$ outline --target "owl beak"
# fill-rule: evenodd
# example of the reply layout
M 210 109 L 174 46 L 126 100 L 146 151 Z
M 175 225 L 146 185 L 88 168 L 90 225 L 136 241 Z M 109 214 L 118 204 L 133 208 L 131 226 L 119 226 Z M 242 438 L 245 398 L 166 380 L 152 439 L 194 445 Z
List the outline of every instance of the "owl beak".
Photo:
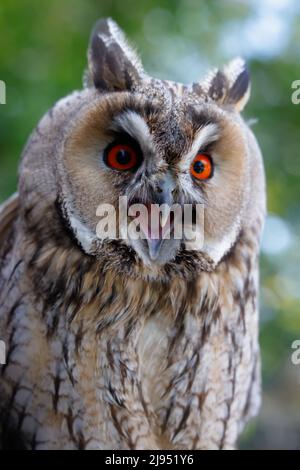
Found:
M 158 258 L 159 253 L 163 240 L 164 239 L 147 239 L 148 245 L 149 255 L 150 259 L 154 261 L 155 260 Z
M 165 240 L 166 242 L 170 237 L 170 233 L 172 229 L 172 224 L 169 210 L 165 220 L 163 222 L 162 214 L 160 214 L 158 227 L 153 228 L 153 225 L 148 232 L 147 242 L 148 244 L 149 257 L 153 260 L 155 260 L 159 257 L 160 250 Z
M 159 224 L 157 233 L 153 233 L 151 229 L 151 235 L 147 237 L 149 256 L 151 260 L 156 260 L 159 255 L 161 247 L 166 237 L 170 233 L 171 225 L 171 214 L 170 210 L 172 205 L 174 202 L 173 194 L 176 184 L 173 177 L 168 173 L 163 179 L 159 181 L 156 194 L 153 202 L 160 205 Z
M 157 188 L 157 192 L 155 197 L 156 201 L 154 202 L 158 202 L 161 206 L 163 204 L 169 206 L 170 208 L 174 202 L 173 193 L 176 186 L 176 183 L 172 175 L 168 172 L 158 183 Z
M 147 202 L 144 201 L 140 204 L 147 205 L 147 211 L 141 211 L 137 220 L 139 227 L 139 231 L 143 231 L 143 252 L 147 251 L 147 258 L 158 263 L 166 261 L 172 251 L 171 246 L 174 246 L 174 240 L 172 236 L 174 232 L 174 197 L 173 195 L 176 183 L 172 175 L 168 172 L 164 177 L 157 182 L 156 191 L 148 196 Z M 139 203 L 136 198 L 133 203 Z

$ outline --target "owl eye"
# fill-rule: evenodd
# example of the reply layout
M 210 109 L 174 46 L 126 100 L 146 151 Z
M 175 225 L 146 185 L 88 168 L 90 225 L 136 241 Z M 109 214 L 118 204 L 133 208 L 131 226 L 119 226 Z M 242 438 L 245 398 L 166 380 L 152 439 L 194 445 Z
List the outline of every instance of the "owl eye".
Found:
M 211 157 L 205 154 L 204 154 L 198 153 L 200 154 L 197 154 L 192 163 L 190 169 L 190 171 L 193 177 L 199 180 L 206 180 L 212 177 L 213 173 L 213 165 Z
M 105 150 L 104 157 L 104 161 L 107 166 L 115 170 L 122 171 L 131 171 L 135 169 L 139 166 L 140 162 L 139 154 L 137 150 L 132 146 L 128 144 L 113 144 Z

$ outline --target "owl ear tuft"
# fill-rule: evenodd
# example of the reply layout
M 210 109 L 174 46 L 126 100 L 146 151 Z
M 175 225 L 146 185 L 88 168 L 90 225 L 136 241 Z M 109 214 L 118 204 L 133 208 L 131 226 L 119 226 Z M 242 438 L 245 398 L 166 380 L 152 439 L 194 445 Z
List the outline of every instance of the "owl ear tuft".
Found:
M 221 70 L 216 70 L 210 73 L 203 82 L 199 84 L 203 94 L 204 93 L 221 105 L 232 105 L 237 112 L 242 111 L 246 104 L 250 96 L 250 79 L 247 66 L 244 60 L 238 57 L 230 62 L 230 63 Z
M 139 83 L 144 72 L 142 65 L 136 53 L 129 45 L 123 33 L 118 26 L 111 18 L 98 20 L 92 32 L 88 52 L 88 70 L 85 79 L 86 86 L 94 86 L 98 89 L 104 91 L 116 91 L 131 90 Z
M 227 79 L 228 83 L 228 88 L 227 93 L 225 98 L 225 102 L 233 105 L 238 112 L 242 111 L 247 103 L 250 96 L 250 78 L 248 69 L 246 64 L 244 60 L 238 57 L 230 62 L 227 66 L 224 67 L 223 72 Z

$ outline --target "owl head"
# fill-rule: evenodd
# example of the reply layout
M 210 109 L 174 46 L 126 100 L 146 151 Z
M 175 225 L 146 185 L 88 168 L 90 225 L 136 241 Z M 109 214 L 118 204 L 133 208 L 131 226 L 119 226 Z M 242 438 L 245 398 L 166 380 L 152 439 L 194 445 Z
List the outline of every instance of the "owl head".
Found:
M 67 226 L 69 235 L 84 253 L 128 273 L 157 274 L 212 271 L 233 248 L 244 230 L 250 229 L 260 205 L 260 195 L 257 182 L 261 175 L 261 157 L 254 136 L 240 115 L 249 97 L 250 88 L 248 71 L 242 58 L 235 59 L 221 70 L 214 70 L 199 82 L 186 85 L 150 77 L 145 71 L 135 52 L 128 44 L 122 32 L 112 19 L 98 21 L 92 33 L 88 53 L 88 70 L 85 76 L 85 88 L 60 101 L 41 122 L 27 147 L 23 161 L 24 175 L 21 179 L 21 191 L 34 190 L 41 198 L 50 199 L 53 210 L 60 213 L 59 224 Z M 181 239 L 174 238 L 171 227 L 170 237 L 162 237 L 164 222 L 172 222 L 170 213 L 160 218 L 156 237 L 150 231 L 148 222 L 144 223 L 143 238 L 122 238 L 119 232 L 115 238 L 99 238 L 97 231 L 99 220 L 99 207 L 114 207 L 116 212 L 108 216 L 108 221 L 120 228 L 120 197 L 127 200 L 129 209 L 135 204 L 143 204 L 148 210 L 154 204 L 203 206 L 203 218 L 197 229 L 203 233 L 203 242 L 198 249 L 190 249 L 183 235 Z

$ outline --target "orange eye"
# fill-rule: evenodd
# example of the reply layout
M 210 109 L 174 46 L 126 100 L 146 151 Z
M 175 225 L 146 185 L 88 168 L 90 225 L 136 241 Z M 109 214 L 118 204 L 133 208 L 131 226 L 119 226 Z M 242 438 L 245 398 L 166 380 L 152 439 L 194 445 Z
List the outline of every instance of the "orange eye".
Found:
M 114 144 L 116 145 L 109 146 L 106 150 L 104 156 L 104 160 L 107 166 L 113 169 L 121 171 L 125 171 L 132 170 L 137 167 L 139 163 L 138 151 L 131 146 L 126 144 Z
M 213 172 L 213 164 L 211 158 L 207 155 L 199 153 L 200 154 L 197 154 L 191 165 L 190 170 L 191 173 L 193 177 L 199 180 L 206 180 L 210 178 L 212 176 Z

